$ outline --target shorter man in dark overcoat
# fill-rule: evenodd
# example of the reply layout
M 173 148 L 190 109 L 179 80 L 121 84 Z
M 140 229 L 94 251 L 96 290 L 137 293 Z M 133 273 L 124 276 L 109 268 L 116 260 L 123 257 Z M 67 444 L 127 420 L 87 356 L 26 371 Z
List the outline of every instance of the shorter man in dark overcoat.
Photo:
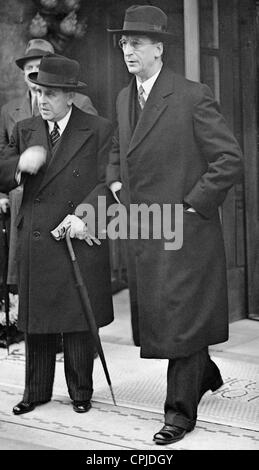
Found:
M 38 72 L 40 63 L 42 57 L 50 53 L 55 53 L 54 48 L 50 42 L 40 38 L 35 38 L 28 41 L 23 56 L 16 59 L 15 63 L 23 75 L 23 78 L 26 88 L 22 96 L 18 96 L 4 104 L 1 109 L 0 118 L 0 159 L 4 150 L 9 144 L 14 126 L 17 122 L 39 114 L 37 99 L 36 85 L 28 79 L 28 75 L 33 72 Z M 22 200 L 22 186 L 19 186 L 8 194 L 0 194 L 0 211 L 6 213 L 10 205 L 10 219 L 7 215 L 7 223 L 10 223 L 10 230 L 8 226 L 9 241 L 8 260 L 8 270 L 7 281 L 10 291 L 17 292 L 16 244 L 17 232 L 15 224 L 15 220 Z M 95 109 L 89 96 L 81 93 L 74 93 L 73 102 L 77 107 L 90 114 L 98 115 L 97 110 Z M 23 334 L 17 330 L 16 324 L 18 315 L 14 314 L 12 319 L 9 338 L 9 344 L 13 342 L 18 342 L 23 339 Z M 6 345 L 7 341 L 7 332 L 4 326 L 1 333 L 0 344 Z M 58 344 L 59 350 L 61 345 Z
M 64 241 L 56 241 L 51 233 L 64 219 L 69 228 L 71 237 L 75 238 L 74 247 L 87 288 L 98 328 L 108 324 L 113 320 L 108 241 L 104 239 L 101 244 L 89 230 L 83 221 L 74 214 L 78 205 L 85 202 L 97 208 L 98 196 L 105 196 L 107 191 L 104 184 L 106 162 L 111 140 L 111 124 L 106 119 L 85 113 L 72 104 L 74 93 L 84 88 L 85 84 L 79 81 L 80 68 L 78 62 L 53 54 L 42 59 L 38 73 L 29 73 L 29 79 L 36 85 L 40 115 L 17 123 L 14 129 L 9 146 L 0 164 L 0 190 L 10 192 L 18 183 L 23 183 L 24 189 L 22 202 L 16 223 L 18 231 L 17 253 L 18 271 L 19 305 L 18 328 L 25 333 L 26 357 L 26 370 L 25 389 L 22 401 L 13 408 L 14 415 L 32 411 L 36 406 L 51 400 L 55 368 L 56 346 L 58 334 L 63 333 L 64 360 L 65 374 L 69 393 L 75 412 L 87 412 L 90 408 L 93 389 L 92 378 L 94 351 L 94 344 L 85 318 L 81 301 L 74 277 L 72 265 Z

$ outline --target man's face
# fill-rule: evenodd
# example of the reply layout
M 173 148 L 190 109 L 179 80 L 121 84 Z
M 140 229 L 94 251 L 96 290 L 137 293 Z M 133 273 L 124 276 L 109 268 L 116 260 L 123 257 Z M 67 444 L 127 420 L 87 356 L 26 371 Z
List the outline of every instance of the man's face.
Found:
M 34 92 L 36 92 L 36 85 L 29 81 L 28 76 L 31 73 L 38 73 L 41 60 L 41 58 L 36 58 L 38 59 L 34 59 L 26 61 L 23 68 L 24 72 L 24 79 L 26 83 L 30 90 L 31 90 Z
M 152 40 L 146 36 L 127 36 L 122 36 L 120 41 L 120 45 L 122 48 L 125 62 L 127 66 L 129 72 L 136 75 L 140 80 L 144 81 L 151 77 L 155 73 L 157 72 L 157 64 L 161 62 L 161 58 L 163 51 L 163 44 L 160 42 L 152 42 Z
M 58 121 L 64 117 L 68 112 L 73 101 L 73 93 L 64 91 L 59 88 L 54 88 L 41 86 L 37 85 L 37 93 L 39 110 L 41 115 L 44 120 L 54 121 Z

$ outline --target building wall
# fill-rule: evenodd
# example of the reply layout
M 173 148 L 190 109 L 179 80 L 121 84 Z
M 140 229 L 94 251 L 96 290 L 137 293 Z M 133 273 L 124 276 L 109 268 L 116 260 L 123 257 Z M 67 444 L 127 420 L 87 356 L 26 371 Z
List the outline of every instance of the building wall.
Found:
M 23 55 L 26 43 L 29 38 L 28 27 L 30 20 L 33 15 L 35 8 L 31 0 L 24 1 L 19 0 L 0 1 L 0 74 L 1 78 L 0 83 L 0 106 L 16 96 L 23 94 L 24 86 L 23 77 L 22 73 L 15 63 L 15 59 Z

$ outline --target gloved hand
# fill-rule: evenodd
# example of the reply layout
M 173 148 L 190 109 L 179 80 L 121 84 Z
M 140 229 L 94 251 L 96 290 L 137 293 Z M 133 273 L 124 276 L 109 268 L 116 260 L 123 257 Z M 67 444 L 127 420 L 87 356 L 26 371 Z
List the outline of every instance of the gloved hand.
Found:
M 35 146 L 28 147 L 21 155 L 19 161 L 17 169 L 18 172 L 25 172 L 31 174 L 36 174 L 40 168 L 42 166 L 43 166 L 46 161 L 47 151 L 44 147 L 39 145 L 35 145 Z
M 10 207 L 9 198 L 7 197 L 4 197 L 0 198 L 0 212 L 6 213 L 9 207 Z
M 93 242 L 100 246 L 101 242 L 89 232 L 88 228 L 80 218 L 74 215 L 67 215 L 64 219 L 51 233 L 56 240 L 59 240 L 65 237 L 67 230 L 69 230 L 70 238 L 77 238 L 86 241 L 91 247 L 93 244 Z

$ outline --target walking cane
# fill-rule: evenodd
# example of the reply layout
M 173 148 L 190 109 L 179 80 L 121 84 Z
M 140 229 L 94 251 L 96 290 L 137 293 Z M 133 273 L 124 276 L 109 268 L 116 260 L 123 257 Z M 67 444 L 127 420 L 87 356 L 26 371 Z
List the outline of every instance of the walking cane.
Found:
M 110 390 L 114 405 L 116 406 L 116 403 L 110 378 L 105 358 L 94 316 L 91 305 L 88 293 L 82 277 L 78 263 L 73 249 L 72 242 L 70 237 L 69 228 L 66 233 L 66 241 L 73 267 L 75 276 L 80 293 L 84 309 L 84 313 L 90 330 L 94 340 L 105 374 Z
M 1 213 L 2 227 L 3 241 L 4 255 L 3 278 L 2 284 L 3 288 L 3 294 L 5 310 L 6 322 L 6 339 L 7 355 L 9 355 L 10 332 L 10 322 L 9 315 L 10 309 L 9 288 L 7 282 L 8 268 L 9 248 L 7 231 L 6 224 L 6 215 L 2 210 Z

